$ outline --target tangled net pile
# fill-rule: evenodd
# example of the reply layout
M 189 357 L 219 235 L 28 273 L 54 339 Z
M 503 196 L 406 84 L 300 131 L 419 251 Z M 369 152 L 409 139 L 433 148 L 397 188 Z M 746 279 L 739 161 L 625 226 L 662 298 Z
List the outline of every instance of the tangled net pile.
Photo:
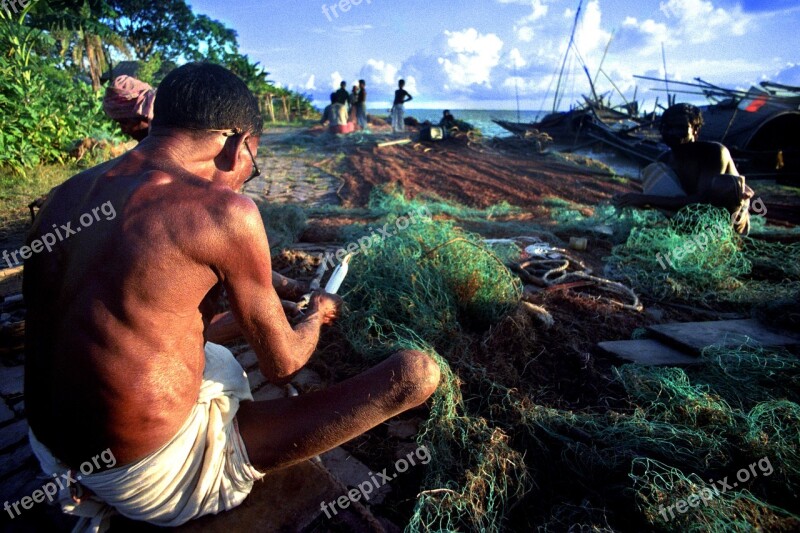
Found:
M 534 379 L 528 368 L 544 357 L 561 358 L 565 354 L 542 355 L 533 320 L 519 327 L 520 282 L 482 242 L 479 236 L 461 231 L 452 221 L 420 220 L 354 258 L 342 292 L 349 311 L 339 326 L 365 367 L 403 347 L 424 351 L 438 361 L 443 376 L 417 440 L 428 448 L 432 456 L 405 530 L 411 531 L 589 530 L 700 530 L 723 531 L 761 527 L 789 531 L 800 527 L 798 496 L 800 487 L 800 363 L 794 354 L 745 346 L 706 352 L 695 370 L 625 365 L 607 376 L 607 397 L 598 405 L 548 405 L 542 390 L 553 387 L 551 375 Z M 729 476 L 767 457 L 773 472 L 762 472 L 745 486 L 716 496 L 709 504 L 667 520 L 660 509 L 698 492 L 707 480 Z M 397 197 L 380 201 L 389 221 L 418 209 L 420 205 Z
M 696 204 L 685 207 L 670 220 L 653 226 L 637 226 L 632 229 L 624 245 L 617 246 L 612 250 L 611 264 L 637 289 L 659 299 L 674 297 L 691 299 L 754 303 L 764 302 L 800 293 L 800 243 L 785 244 L 741 236 L 733 232 L 727 212 L 707 205 Z M 677 259 L 676 250 L 686 251 Z

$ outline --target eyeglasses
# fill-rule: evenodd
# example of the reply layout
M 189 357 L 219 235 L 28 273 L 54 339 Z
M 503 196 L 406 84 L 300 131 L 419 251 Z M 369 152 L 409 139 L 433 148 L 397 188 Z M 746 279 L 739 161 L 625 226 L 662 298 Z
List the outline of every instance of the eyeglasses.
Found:
M 259 169 L 256 161 L 247 143 L 243 142 L 247 151 L 251 158 L 253 168 L 250 177 L 246 179 L 243 183 L 245 184 L 261 175 L 260 169 Z
M 247 143 L 245 142 L 243 143 L 248 154 L 250 155 L 252 163 L 252 172 L 250 176 L 242 183 L 245 184 L 260 176 L 261 172 L 257 164 L 256 160 L 251 151 Z M 243 134 L 244 132 L 237 128 L 225 130 L 210 129 L 212 130 L 204 130 L 206 131 L 217 132 L 221 133 L 224 137 L 231 137 L 237 135 Z

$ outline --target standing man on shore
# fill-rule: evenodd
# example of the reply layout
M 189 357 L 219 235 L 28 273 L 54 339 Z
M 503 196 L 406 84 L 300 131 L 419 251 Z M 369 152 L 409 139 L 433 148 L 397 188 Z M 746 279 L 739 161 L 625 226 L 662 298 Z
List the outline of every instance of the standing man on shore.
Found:
M 398 83 L 399 87 L 395 92 L 395 95 L 392 110 L 392 124 L 393 132 L 405 132 L 404 117 L 404 104 L 414 98 L 404 89 L 405 85 L 405 80 L 401 79 Z
M 361 130 L 366 130 L 368 125 L 367 120 L 366 99 L 367 95 L 366 88 L 366 82 L 362 78 L 359 82 L 359 90 L 356 108 L 357 119 L 358 125 Z
M 343 80 L 340 84 L 340 88 L 335 92 L 335 102 L 342 105 L 349 106 L 350 102 L 350 94 L 347 90 L 347 82 Z

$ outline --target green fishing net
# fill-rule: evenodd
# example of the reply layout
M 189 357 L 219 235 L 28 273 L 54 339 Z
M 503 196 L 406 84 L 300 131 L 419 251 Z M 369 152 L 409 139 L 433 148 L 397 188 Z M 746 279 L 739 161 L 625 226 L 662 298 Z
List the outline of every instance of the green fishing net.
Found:
M 730 223 L 730 217 L 726 211 L 707 205 L 696 204 L 685 207 L 667 222 L 633 228 L 624 244 L 615 247 L 609 260 L 612 267 L 620 277 L 629 281 L 635 289 L 657 299 L 681 298 L 699 301 L 710 300 L 749 303 L 765 302 L 800 292 L 800 243 L 768 242 L 735 234 Z
M 582 410 L 536 402 L 537 390 L 525 387 L 521 367 L 536 359 L 535 343 L 494 331 L 496 327 L 519 321 L 520 282 L 479 236 L 465 231 L 451 221 L 419 216 L 401 231 L 398 218 L 427 210 L 423 204 L 395 196 L 375 199 L 372 207 L 386 213 L 374 223 L 399 229 L 390 237 L 378 240 L 352 258 L 349 276 L 340 291 L 348 308 L 339 325 L 355 356 L 368 366 L 399 349 L 417 349 L 429 354 L 441 366 L 442 378 L 417 439 L 432 452 L 405 531 L 593 530 L 752 530 L 758 527 L 789 530 L 800 525 L 790 511 L 797 510 L 799 423 L 797 358 L 788 352 L 747 346 L 720 348 L 703 353 L 701 364 L 687 370 L 626 365 L 615 370 L 609 388 L 614 396 Z M 665 520 L 659 510 L 703 487 L 702 480 L 731 474 L 768 456 L 776 470 L 771 476 L 763 474 L 748 485 L 715 498 L 708 506 Z M 634 243 L 640 230 L 687 232 L 687 221 L 682 219 L 630 232 Z M 730 265 L 744 264 L 726 254 L 743 254 L 722 244 L 714 250 Z M 514 379 L 495 371 L 502 366 L 518 373 Z M 517 335 L 534 335 L 527 325 Z

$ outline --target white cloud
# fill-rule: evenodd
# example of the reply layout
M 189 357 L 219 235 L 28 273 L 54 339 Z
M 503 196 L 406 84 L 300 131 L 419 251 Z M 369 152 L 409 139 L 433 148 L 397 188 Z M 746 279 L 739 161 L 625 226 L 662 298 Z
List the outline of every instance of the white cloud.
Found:
M 640 22 L 636 18 L 628 16 L 623 22 L 621 27 L 614 36 L 614 49 L 623 50 L 628 54 L 632 52 L 639 56 L 645 56 L 660 53 L 661 44 L 677 44 L 678 42 L 672 35 L 666 24 L 658 22 L 650 18 Z
M 304 86 L 303 86 L 305 90 L 314 91 L 316 90 L 315 79 L 315 75 L 312 74 L 308 79 Z
M 352 35 L 360 35 L 373 28 L 372 24 L 366 24 L 362 25 L 352 25 L 340 26 L 335 29 L 339 32 L 344 33 Z
M 397 84 L 398 76 L 398 68 L 391 64 L 381 60 L 369 59 L 366 64 L 360 71 L 360 77 L 366 80 L 370 85 L 377 86 L 393 87 Z
M 438 61 L 447 75 L 449 86 L 464 87 L 475 84 L 491 86 L 490 76 L 493 68 L 498 65 L 504 42 L 495 34 L 481 34 L 473 28 L 462 31 L 446 31 L 448 51 L 443 57 L 439 57 Z
M 514 48 L 509 52 L 508 57 L 509 59 L 508 64 L 510 68 L 520 68 L 526 66 L 527 62 L 522 55 L 518 48 Z
M 532 22 L 540 19 L 544 17 L 548 12 L 548 6 L 540 0 L 531 0 L 532 13 L 522 20 L 528 22 Z
M 800 86 L 800 64 L 788 63 L 786 66 L 769 78 L 763 78 L 778 83 L 795 86 Z
M 581 22 L 576 32 L 575 39 L 575 44 L 582 55 L 585 57 L 592 52 L 605 47 L 611 36 L 609 32 L 605 31 L 602 27 L 601 22 L 602 16 L 599 3 L 599 0 L 592 0 L 586 6 L 581 18 Z
M 535 32 L 534 23 L 535 23 L 546 16 L 548 12 L 548 7 L 543 0 L 497 0 L 501 3 L 529 4 L 531 7 L 531 13 L 515 22 L 514 27 L 514 31 L 517 39 L 522 42 L 532 42 Z
M 336 72 L 331 73 L 330 77 L 331 83 L 331 88 L 335 90 L 339 88 L 340 87 L 340 83 L 344 80 L 343 76 L 341 75 L 339 71 L 334 71 Z
M 675 21 L 675 27 L 685 39 L 694 44 L 708 42 L 724 34 L 738 36 L 744 35 L 753 18 L 744 13 L 739 5 L 734 6 L 730 11 L 722 8 L 715 8 L 711 1 L 703 0 L 669 0 L 660 4 L 660 10 L 667 18 Z
M 532 42 L 534 35 L 534 30 L 529 26 L 523 26 L 519 27 L 515 27 L 515 31 L 516 33 L 517 39 L 523 42 Z
M 417 81 L 414 75 L 409 75 L 404 78 L 406 82 L 405 89 L 408 92 L 413 95 L 418 93 Z

